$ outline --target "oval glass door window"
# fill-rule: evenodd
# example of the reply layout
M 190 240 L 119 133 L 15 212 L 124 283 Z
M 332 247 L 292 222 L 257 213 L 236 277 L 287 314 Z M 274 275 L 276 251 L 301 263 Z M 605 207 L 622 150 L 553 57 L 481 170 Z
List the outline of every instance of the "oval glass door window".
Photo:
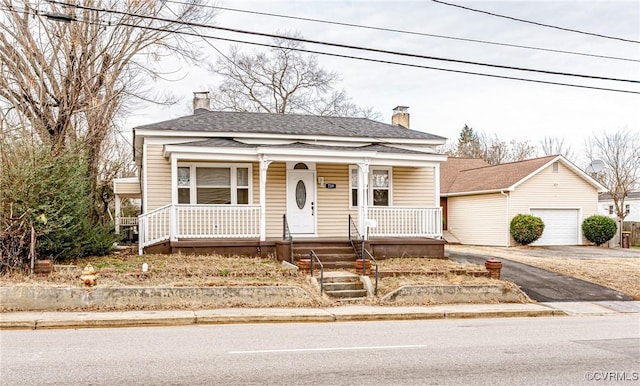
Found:
M 299 180 L 296 186 L 296 202 L 299 209 L 303 209 L 306 203 L 306 187 L 303 181 Z

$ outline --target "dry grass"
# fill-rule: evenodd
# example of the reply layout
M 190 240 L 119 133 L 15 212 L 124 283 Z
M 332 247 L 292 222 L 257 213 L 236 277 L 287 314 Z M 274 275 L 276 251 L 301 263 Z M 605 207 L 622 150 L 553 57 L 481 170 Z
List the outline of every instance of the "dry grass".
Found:
M 274 259 L 239 257 L 225 257 L 213 255 L 146 255 L 140 256 L 131 252 L 121 253 L 103 257 L 88 257 L 57 265 L 53 273 L 47 276 L 29 276 L 27 272 L 15 272 L 0 276 L 0 286 L 42 286 L 83 287 L 80 277 L 83 268 L 90 263 L 98 272 L 97 287 L 115 287 L 132 286 L 136 287 L 225 286 L 296 286 L 307 290 L 312 296 L 311 302 L 307 301 L 303 305 L 294 298 L 281 307 L 320 306 L 330 306 L 339 304 L 336 300 L 319 294 L 318 289 L 308 276 L 296 270 L 283 268 L 282 263 Z M 382 297 L 392 291 L 406 285 L 468 285 L 506 283 L 484 277 L 480 278 L 459 273 L 461 272 L 485 271 L 484 267 L 469 263 L 463 264 L 444 259 L 406 258 L 387 259 L 380 262 L 380 270 L 387 272 L 393 272 L 397 275 L 380 278 L 378 297 L 362 299 L 362 304 L 377 305 L 383 304 Z M 138 305 L 120 305 L 114 309 L 137 309 Z M 142 263 L 147 263 L 149 267 L 148 273 L 142 273 Z M 238 307 L 249 306 L 242 304 L 233 304 Z
M 24 272 L 16 272 L 0 277 L 0 284 L 25 285 L 52 285 L 80 287 L 82 284 L 79 278 L 83 268 L 89 263 L 98 271 L 98 285 L 105 286 L 239 286 L 293 285 L 305 286 L 307 282 L 305 276 L 294 270 L 282 268 L 281 263 L 274 259 L 249 258 L 245 257 L 225 257 L 210 255 L 150 255 L 122 254 L 103 257 L 89 257 L 76 260 L 66 267 L 58 265 L 51 275 L 30 277 Z M 147 263 L 149 267 L 148 272 L 142 273 L 142 263 Z
M 283 268 L 280 261 L 269 259 L 241 257 L 224 257 L 212 255 L 139 255 L 131 253 L 123 253 L 102 257 L 89 257 L 75 260 L 68 265 L 56 265 L 56 269 L 51 275 L 29 277 L 27 272 L 15 272 L 0 277 L 0 285 L 21 285 L 62 286 L 83 287 L 79 278 L 83 268 L 90 263 L 98 272 L 98 285 L 102 287 L 133 286 L 284 286 L 292 285 L 309 288 L 308 277 L 298 271 Z M 485 271 L 484 267 L 470 263 L 464 264 L 444 259 L 404 258 L 380 260 L 380 271 L 388 271 L 410 273 L 392 277 L 385 277 L 380 280 L 379 294 L 383 295 L 404 285 L 438 285 L 495 283 L 495 280 L 449 273 L 463 271 Z M 142 273 L 142 263 L 147 263 L 150 270 L 146 273 Z

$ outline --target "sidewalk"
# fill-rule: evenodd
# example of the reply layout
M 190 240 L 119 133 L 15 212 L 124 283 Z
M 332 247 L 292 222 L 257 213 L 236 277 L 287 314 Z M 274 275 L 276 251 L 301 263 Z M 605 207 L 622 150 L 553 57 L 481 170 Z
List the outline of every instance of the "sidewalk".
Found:
M 15 329 L 95 328 L 166 326 L 205 324 L 259 323 L 367 321 L 472 318 L 537 317 L 567 315 L 563 311 L 541 304 L 505 303 L 507 304 L 464 304 L 410 307 L 346 306 L 330 308 L 240 308 L 205 310 L 132 311 L 115 312 L 18 312 L 0 313 L 0 330 Z

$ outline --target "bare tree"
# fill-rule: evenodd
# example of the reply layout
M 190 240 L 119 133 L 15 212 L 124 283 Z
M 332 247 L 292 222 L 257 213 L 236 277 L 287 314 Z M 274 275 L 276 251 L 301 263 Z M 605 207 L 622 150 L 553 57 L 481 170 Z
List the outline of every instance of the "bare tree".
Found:
M 281 113 L 303 113 L 330 116 L 356 116 L 376 119 L 381 115 L 368 108 L 362 108 L 352 103 L 343 90 L 335 90 L 335 84 L 341 79 L 338 73 L 325 70 L 319 65 L 317 55 L 308 55 L 297 51 L 303 47 L 300 42 L 284 39 L 275 39 L 275 48 L 265 51 L 242 52 L 237 46 L 233 46 L 228 54 L 219 56 L 215 66 L 210 66 L 210 71 L 221 77 L 221 81 L 213 95 L 212 104 L 215 109 L 237 111 Z M 292 37 L 300 37 L 298 33 Z
M 574 162 L 576 157 L 570 145 L 565 143 L 565 139 L 557 137 L 545 137 L 539 141 L 539 147 L 541 151 L 543 156 L 558 155 L 558 154 L 562 155 L 566 158 Z
M 460 134 L 456 145 L 450 143 L 444 147 L 444 151 L 451 156 L 471 158 L 481 158 L 491 165 L 496 165 L 507 162 L 520 161 L 530 158 L 535 155 L 535 149 L 528 141 L 520 142 L 513 140 L 508 143 L 499 139 L 496 134 L 490 135 L 475 132 L 472 128 L 465 124 Z
M 596 179 L 606 187 L 613 200 L 615 213 L 621 223 L 628 214 L 625 205 L 625 200 L 628 194 L 640 180 L 640 133 L 626 129 L 611 133 L 604 132 L 594 135 L 586 144 L 586 153 L 588 158 L 592 160 L 602 160 L 605 165 L 603 170 L 593 175 Z
M 186 28 L 181 21 L 207 22 L 214 15 L 206 8 L 200 7 L 202 0 L 189 0 L 178 6 L 164 2 L 152 2 L 80 0 L 68 6 L 63 2 L 52 1 L 40 7 L 24 1 L 0 0 L 2 11 L 0 17 L 0 107 L 14 107 L 12 113 L 54 152 L 72 142 L 82 143 L 87 153 L 92 191 L 97 192 L 100 158 L 105 139 L 113 128 L 115 118 L 127 112 L 125 106 L 140 100 L 166 103 L 171 101 L 153 94 L 144 86 L 160 75 L 159 61 L 163 56 L 173 54 L 190 59 L 197 58 L 196 50 L 177 33 Z M 51 22 L 47 19 L 65 19 L 68 23 Z M 158 20 L 159 16 L 177 21 Z

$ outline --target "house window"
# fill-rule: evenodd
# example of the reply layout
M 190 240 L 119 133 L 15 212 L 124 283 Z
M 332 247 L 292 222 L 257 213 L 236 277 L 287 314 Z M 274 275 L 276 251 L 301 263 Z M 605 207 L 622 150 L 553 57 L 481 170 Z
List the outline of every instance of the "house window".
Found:
M 372 200 L 374 206 L 389 206 L 390 186 L 390 170 L 377 170 L 373 169 L 371 175 L 372 179 L 372 183 L 370 183 L 373 193 L 373 202 Z
M 554 173 L 558 173 L 559 167 L 559 162 L 557 161 L 553 163 L 552 168 L 552 169 Z
M 178 167 L 178 204 L 190 204 L 190 167 Z
M 625 215 L 628 215 L 630 212 L 630 204 L 625 204 Z
M 614 207 L 613 205 L 609 205 L 609 214 L 612 215 L 614 214 Z
M 369 184 L 368 201 L 369 205 L 378 206 L 389 206 L 391 201 L 391 174 L 392 176 L 391 168 L 371 168 L 369 175 Z M 350 169 L 350 203 L 352 207 L 358 207 L 358 167 L 351 166 Z
M 250 167 L 244 166 L 217 166 L 213 167 L 205 166 L 192 165 L 178 167 L 178 204 L 249 204 L 250 190 Z

